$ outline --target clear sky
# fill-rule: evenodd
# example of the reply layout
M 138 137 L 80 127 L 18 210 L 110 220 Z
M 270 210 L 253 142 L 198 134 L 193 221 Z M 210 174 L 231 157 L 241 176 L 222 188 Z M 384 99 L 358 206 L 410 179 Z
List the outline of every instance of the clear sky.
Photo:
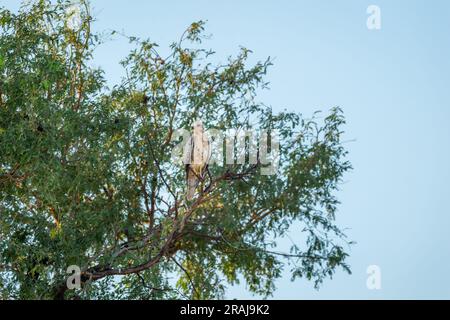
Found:
M 252 60 L 264 60 L 267 56 L 276 57 L 267 77 L 272 89 L 262 93 L 260 99 L 276 109 L 286 108 L 309 115 L 315 110 L 325 110 L 337 105 L 342 107 L 347 119 L 346 140 L 354 170 L 347 175 L 338 198 L 342 201 L 338 215 L 338 226 L 349 228 L 347 235 L 358 243 L 351 248 L 349 262 L 353 271 L 352 276 L 339 271 L 333 280 L 325 282 L 318 292 L 312 284 L 301 280 L 291 282 L 288 272 L 278 283 L 274 299 L 349 299 L 429 299 L 450 298 L 450 188 L 448 183 L 450 176 L 450 2 L 445 0 L 425 1 L 388 0 L 244 1 L 202 1 L 92 0 L 97 31 L 111 29 L 122 30 L 128 34 L 150 38 L 161 45 L 162 50 L 179 37 L 190 23 L 199 19 L 208 20 L 207 31 L 213 37 L 204 44 L 224 57 L 237 52 L 240 45 L 255 51 Z M 117 83 L 123 73 L 117 62 L 127 54 L 129 47 L 124 40 L 115 40 L 98 48 L 94 63 L 103 67 L 110 83 Z M 368 30 L 366 9 L 371 3 L 381 8 L 381 30 Z M 381 270 L 381 290 L 369 290 L 366 285 L 368 265 L 378 265 Z M 242 285 L 228 290 L 227 298 L 259 298 L 249 294 Z M 18 0 L 0 0 L 8 8 L 17 8 Z

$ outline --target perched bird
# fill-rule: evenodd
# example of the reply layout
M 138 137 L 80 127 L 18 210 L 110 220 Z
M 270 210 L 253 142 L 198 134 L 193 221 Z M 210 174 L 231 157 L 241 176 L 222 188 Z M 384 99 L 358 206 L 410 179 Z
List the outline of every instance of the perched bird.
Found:
M 196 120 L 193 125 L 193 133 L 190 137 L 184 148 L 184 162 L 186 170 L 187 196 L 188 201 L 192 199 L 199 184 L 203 180 L 208 169 L 208 165 L 211 155 L 211 150 L 209 140 L 206 135 L 201 120 Z

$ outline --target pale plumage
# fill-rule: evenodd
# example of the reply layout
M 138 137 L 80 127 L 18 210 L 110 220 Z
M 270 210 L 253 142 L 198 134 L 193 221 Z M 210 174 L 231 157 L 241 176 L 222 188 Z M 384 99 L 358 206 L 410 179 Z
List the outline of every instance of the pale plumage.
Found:
M 184 162 L 186 166 L 187 197 L 188 200 L 192 200 L 199 184 L 205 177 L 208 167 L 208 165 L 211 155 L 210 143 L 204 131 L 203 125 L 201 121 L 196 121 L 193 126 L 193 133 L 189 139 L 184 149 Z

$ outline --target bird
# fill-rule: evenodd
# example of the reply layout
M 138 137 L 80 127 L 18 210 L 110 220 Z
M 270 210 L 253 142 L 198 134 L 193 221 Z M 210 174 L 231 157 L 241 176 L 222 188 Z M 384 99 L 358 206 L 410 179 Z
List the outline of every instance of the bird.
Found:
M 196 120 L 193 125 L 193 131 L 184 148 L 184 161 L 186 173 L 187 195 L 187 200 L 192 200 L 194 196 L 199 183 L 204 180 L 206 174 L 208 169 L 208 164 L 211 157 L 211 149 L 209 140 L 204 131 L 202 120 Z

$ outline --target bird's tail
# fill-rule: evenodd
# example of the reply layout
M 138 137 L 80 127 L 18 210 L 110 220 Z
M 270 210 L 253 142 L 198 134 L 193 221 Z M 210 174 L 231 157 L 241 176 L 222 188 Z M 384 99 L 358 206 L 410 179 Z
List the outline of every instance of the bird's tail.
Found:
M 187 200 L 192 200 L 195 194 L 196 189 L 198 185 L 199 181 L 195 174 L 193 172 L 189 171 L 188 173 L 187 182 Z

